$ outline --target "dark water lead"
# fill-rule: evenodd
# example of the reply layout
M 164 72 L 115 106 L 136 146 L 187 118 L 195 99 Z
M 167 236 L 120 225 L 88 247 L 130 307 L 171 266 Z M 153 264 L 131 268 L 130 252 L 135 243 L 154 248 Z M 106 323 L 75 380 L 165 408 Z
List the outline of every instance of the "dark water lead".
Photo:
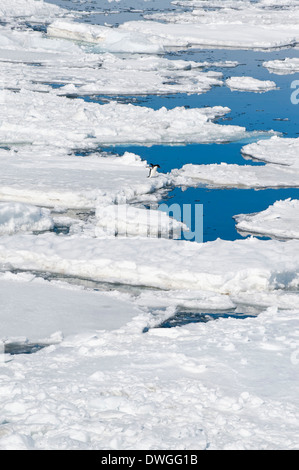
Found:
M 188 311 L 177 311 L 174 315 L 170 317 L 158 324 L 152 327 L 148 327 L 144 328 L 143 333 L 147 332 L 153 328 L 170 328 L 181 327 L 189 324 L 200 323 L 205 323 L 222 318 L 227 319 L 225 318 L 245 319 L 251 317 L 256 317 L 260 313 L 259 309 L 253 309 L 251 313 L 249 308 L 247 313 L 237 313 L 237 309 L 229 311 L 213 311 L 208 312 L 200 311 L 202 312 Z
M 51 344 L 45 343 L 31 343 L 24 341 L 26 342 L 12 342 L 4 344 L 4 353 L 7 354 L 11 355 L 26 354 L 30 354 L 35 353 L 46 347 L 50 345 Z

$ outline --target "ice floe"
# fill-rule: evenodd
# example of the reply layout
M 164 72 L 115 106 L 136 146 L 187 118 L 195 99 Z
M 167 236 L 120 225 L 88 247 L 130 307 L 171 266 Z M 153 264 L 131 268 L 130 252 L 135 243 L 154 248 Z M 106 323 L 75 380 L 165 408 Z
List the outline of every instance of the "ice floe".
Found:
M 54 222 L 50 215 L 50 211 L 44 208 L 40 208 L 35 206 L 18 203 L 0 203 L 0 234 L 12 234 L 21 231 L 34 231 L 38 232 L 45 231 L 52 229 L 54 225 Z
M 119 282 L 132 285 L 140 285 L 165 289 L 179 289 L 208 290 L 220 293 L 230 294 L 251 290 L 269 290 L 279 287 L 289 288 L 298 286 L 299 251 L 297 239 L 282 243 L 278 241 L 264 241 L 256 239 L 237 240 L 233 242 L 221 240 L 204 244 L 185 242 L 179 240 L 147 238 L 114 238 L 110 239 L 92 238 L 76 235 L 61 237 L 51 233 L 39 235 L 38 241 L 35 236 L 29 234 L 23 235 L 17 234 L 12 237 L 2 236 L 0 242 L 0 262 L 15 269 L 43 271 L 108 282 Z
M 14 0 L 14 2 L 7 0 L 2 0 L 0 7 L 0 15 L 5 21 L 12 22 L 19 22 L 23 20 L 38 22 L 43 22 L 54 21 L 57 17 L 64 16 L 69 16 L 74 17 L 74 13 L 72 13 L 56 5 L 50 4 L 45 1 L 41 0 Z
M 185 186 L 192 186 L 205 185 L 215 187 L 232 187 L 261 189 L 266 188 L 291 187 L 298 187 L 299 177 L 298 152 L 299 138 L 282 138 L 275 135 L 269 139 L 261 140 L 257 142 L 247 145 L 242 148 L 242 153 L 244 157 L 262 161 L 267 163 L 264 165 L 240 165 L 223 163 L 219 164 L 201 165 L 186 164 L 181 169 L 172 171 L 172 176 L 176 179 L 176 183 Z
M 17 143 L 48 145 L 54 142 L 57 147 L 72 148 L 79 146 L 83 148 L 98 145 L 124 144 L 183 143 L 200 143 L 233 141 L 260 134 L 247 132 L 245 127 L 216 124 L 213 120 L 228 113 L 230 109 L 221 106 L 189 109 L 182 107 L 171 109 L 161 108 L 157 110 L 140 106 L 112 102 L 108 104 L 87 103 L 82 100 L 71 100 L 65 97 L 56 96 L 46 93 L 37 93 L 27 90 L 22 90 L 18 93 L 0 91 L 0 144 Z
M 99 29 L 70 22 L 70 13 L 39 0 L 1 0 L 0 48 L 1 74 L 0 83 L 0 264 L 1 325 L 0 338 L 0 378 L 1 382 L 0 449 L 6 449 L 96 449 L 297 449 L 298 445 L 298 395 L 296 385 L 299 357 L 298 326 L 299 240 L 260 240 L 253 237 L 243 240 L 200 243 L 150 237 L 149 233 L 167 236 L 169 216 L 145 209 L 143 203 L 156 205 L 163 191 L 175 184 L 212 184 L 251 187 L 298 185 L 297 139 L 272 138 L 242 148 L 243 156 L 267 162 L 265 166 L 209 165 L 190 166 L 165 175 L 162 170 L 155 178 L 148 178 L 147 163 L 136 155 L 114 156 L 96 148 L 104 144 L 218 142 L 261 136 L 240 127 L 220 125 L 213 121 L 229 112 L 227 107 L 157 110 L 115 103 L 101 105 L 78 99 L 78 94 L 109 92 L 129 94 L 141 79 L 143 93 L 204 92 L 221 80 L 220 75 L 202 72 L 200 63 L 167 60 L 153 53 L 174 47 L 203 46 L 266 48 L 279 47 L 298 42 L 298 2 L 293 0 L 235 1 L 177 1 L 187 12 L 154 15 L 159 22 L 128 23 L 118 28 L 100 27 L 105 41 L 96 44 Z M 296 239 L 297 201 L 280 201 L 261 213 L 243 215 L 247 222 L 281 237 L 281 223 Z M 242 316 L 171 328 L 161 327 L 161 322 L 190 310 L 199 314 L 220 311 Z M 56 25 L 59 34 L 58 18 L 67 19 L 67 40 L 27 29 L 25 22 Z M 119 57 L 102 51 L 148 52 L 151 56 Z M 69 235 L 57 235 L 52 229 L 59 221 L 71 227 Z M 112 291 L 98 292 L 108 282 Z M 173 221 L 176 230 L 181 228 L 179 221 Z M 97 80 L 97 68 L 104 73 Z M 22 350 L 37 354 L 16 354 Z
M 272 81 L 268 80 L 260 80 L 250 77 L 238 77 L 234 76 L 226 80 L 226 85 L 232 90 L 242 91 L 257 92 L 264 92 L 275 89 L 277 88 L 276 83 Z
M 240 214 L 235 216 L 237 230 L 243 234 L 254 234 L 271 237 L 271 238 L 286 239 L 299 238 L 299 201 L 288 199 L 287 200 L 277 201 L 271 206 L 270 206 L 264 211 L 252 214 Z
M 84 334 L 100 330 L 116 329 L 125 325 L 142 311 L 128 299 L 118 299 L 115 294 L 85 290 L 62 282 L 48 282 L 28 274 L 18 274 L 2 273 L 0 277 L 0 289 L 2 304 L 0 316 L 1 326 L 1 335 L 0 340 L 5 343 L 41 343 L 45 345 L 62 341 L 63 338 L 71 335 Z
M 262 140 L 244 146 L 241 150 L 244 157 L 248 157 L 252 159 L 284 166 L 294 169 L 299 168 L 299 138 L 285 138 L 277 136 L 272 136 L 270 139 Z
M 111 28 L 106 26 L 92 25 L 66 21 L 57 20 L 47 27 L 47 32 L 49 36 L 57 37 L 90 43 L 98 45 L 98 52 L 108 51 L 111 52 L 118 53 L 122 52 L 156 54 L 164 52 L 164 47 L 153 39 L 152 34 L 145 34 L 141 31 L 137 32 L 123 31 L 116 28 Z
M 294 58 L 289 58 L 273 60 L 263 62 L 263 66 L 265 67 L 272 73 L 279 74 L 277 75 L 291 74 L 299 72 L 299 58 L 293 57 Z
M 139 236 L 152 237 L 175 238 L 182 239 L 182 231 L 189 231 L 188 227 L 184 224 L 170 216 L 161 210 L 148 210 L 147 208 L 135 207 L 125 204 L 115 204 L 113 205 L 101 206 L 97 208 L 96 215 L 96 236 L 105 236 L 109 235 L 116 236 Z
M 104 205 L 146 201 L 157 202 L 159 195 L 159 190 L 167 189 L 172 182 L 169 176 L 161 174 L 154 178 L 148 178 L 147 163 L 134 154 L 126 153 L 121 157 L 109 155 L 102 153 L 83 156 L 77 156 L 71 151 L 69 155 L 62 149 L 49 145 L 48 147 L 32 146 L 15 147 L 10 150 L 0 149 L 1 174 L 0 179 L 0 200 L 8 202 L 16 201 L 28 204 L 33 204 L 53 208 L 95 210 L 98 205 Z
M 297 0 L 288 4 L 283 1 L 266 3 L 262 1 L 255 2 L 247 1 L 222 1 L 205 2 L 195 0 L 175 2 L 187 9 L 185 11 L 161 12 L 146 16 L 149 21 L 133 21 L 125 23 L 121 28 L 130 31 L 149 33 L 150 29 L 153 35 L 160 38 L 162 44 L 180 47 L 194 46 L 201 47 L 221 47 L 263 49 L 282 47 L 298 44 L 298 32 L 297 28 L 299 12 L 299 6 Z

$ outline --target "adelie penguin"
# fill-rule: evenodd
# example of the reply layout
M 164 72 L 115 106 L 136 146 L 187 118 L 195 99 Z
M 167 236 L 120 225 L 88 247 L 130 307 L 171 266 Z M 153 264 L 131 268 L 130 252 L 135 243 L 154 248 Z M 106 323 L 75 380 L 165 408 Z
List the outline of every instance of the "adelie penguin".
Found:
M 151 164 L 149 165 L 150 169 L 148 177 L 150 178 L 154 176 L 155 176 L 156 173 L 158 168 L 160 168 L 160 166 L 158 164 L 154 165 L 155 164 Z

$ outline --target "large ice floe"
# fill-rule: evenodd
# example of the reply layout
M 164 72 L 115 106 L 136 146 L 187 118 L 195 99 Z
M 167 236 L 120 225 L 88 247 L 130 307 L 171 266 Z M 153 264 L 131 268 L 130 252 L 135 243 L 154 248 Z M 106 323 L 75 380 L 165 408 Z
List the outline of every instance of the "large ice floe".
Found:
M 160 174 L 155 178 L 147 178 L 148 174 L 147 163 L 134 154 L 125 153 L 121 158 L 103 153 L 93 153 L 84 157 L 76 155 L 72 152 L 68 155 L 64 148 L 60 149 L 54 146 L 36 146 L 32 147 L 28 145 L 10 149 L 0 149 L 1 173 L 0 201 L 16 201 L 29 204 L 34 204 L 51 208 L 95 210 L 97 206 L 102 204 L 107 205 L 119 203 L 141 202 L 145 200 L 158 202 L 158 191 L 166 188 L 173 182 L 169 176 Z
M 145 107 L 113 102 L 99 106 L 97 103 L 87 103 L 82 100 L 71 100 L 65 97 L 54 96 L 47 93 L 36 93 L 22 89 L 19 93 L 0 91 L 0 144 L 20 143 L 27 144 L 52 144 L 66 148 L 85 147 L 90 147 L 95 145 L 173 143 L 201 143 L 234 141 L 253 136 L 258 136 L 259 132 L 249 132 L 243 127 L 218 124 L 212 121 L 230 112 L 229 108 L 218 106 L 214 107 L 187 109 L 183 106 L 172 109 L 161 108 L 157 110 Z M 266 134 L 261 131 L 260 135 Z
M 244 128 L 216 123 L 231 110 L 226 107 L 154 109 L 111 101 L 104 105 L 82 99 L 83 94 L 202 93 L 223 82 L 219 72 L 209 72 L 210 65 L 235 67 L 235 62 L 209 63 L 170 59 L 159 55 L 173 47 L 202 46 L 270 48 L 298 43 L 298 1 L 223 1 L 203 2 L 198 0 L 173 2 L 185 11 L 154 15 L 151 20 L 124 24 L 116 28 L 94 26 L 73 21 L 79 15 L 39 0 L 2 0 L 0 7 L 0 248 L 0 380 L 1 384 L 0 449 L 115 450 L 150 449 L 294 449 L 298 447 L 298 302 L 299 280 L 298 200 L 280 201 L 259 214 L 238 214 L 236 228 L 278 239 L 264 240 L 254 237 L 232 241 L 218 240 L 206 243 L 176 239 L 185 226 L 157 208 L 163 194 L 175 185 L 203 185 L 255 187 L 298 186 L 298 139 L 274 137 L 244 146 L 242 156 L 261 161 L 266 165 L 191 165 L 148 179 L 148 162 L 127 151 L 122 157 L 103 150 L 104 145 L 218 143 L 271 136 L 271 133 L 249 132 Z
M 299 138 L 285 138 L 274 136 L 269 139 L 263 140 L 247 145 L 242 148 L 243 157 L 266 162 L 264 166 L 256 165 L 240 165 L 223 163 L 219 164 L 201 165 L 186 164 L 181 169 L 172 171 L 172 175 L 176 178 L 178 183 L 184 186 L 192 186 L 207 185 L 213 187 L 230 187 L 262 189 L 267 188 L 292 187 L 298 187 L 299 183 L 299 165 L 298 154 Z
M 188 11 L 176 11 L 172 13 L 158 13 L 148 16 L 146 21 L 135 21 L 127 22 L 120 26 L 121 30 L 138 33 L 151 34 L 156 42 L 167 47 L 185 48 L 189 46 L 204 47 L 221 47 L 261 49 L 269 49 L 296 45 L 299 39 L 297 26 L 299 14 L 299 6 L 297 0 L 288 3 L 271 1 L 264 1 L 252 2 L 248 0 L 243 1 L 219 0 L 211 2 L 192 0 L 183 0 L 176 3 L 188 9 Z
M 76 234 L 68 237 L 61 237 L 50 233 L 39 235 L 38 239 L 32 234 L 17 234 L 13 237 L 3 236 L 0 241 L 0 262 L 15 269 L 22 269 L 74 276 L 101 281 L 153 287 L 164 289 L 193 289 L 231 294 L 251 290 L 270 290 L 278 287 L 291 288 L 298 288 L 299 243 L 296 239 L 283 243 L 276 241 L 263 241 L 256 239 L 239 240 L 234 242 L 219 240 L 205 244 L 150 238 L 114 238 L 110 240 L 99 238 L 80 237 Z M 242 263 L 246 258 L 246 266 Z

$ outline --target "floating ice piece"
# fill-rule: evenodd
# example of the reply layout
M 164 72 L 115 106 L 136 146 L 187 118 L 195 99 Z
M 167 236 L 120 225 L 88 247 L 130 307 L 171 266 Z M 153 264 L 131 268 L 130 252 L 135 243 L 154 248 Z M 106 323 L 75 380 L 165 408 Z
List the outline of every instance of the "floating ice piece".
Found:
M 215 124 L 213 120 L 230 112 L 229 108 L 218 106 L 211 108 L 202 108 L 188 109 L 180 107 L 168 110 L 164 107 L 158 110 L 145 107 L 113 102 L 103 105 L 95 103 L 87 103 L 81 100 L 72 100 L 46 93 L 36 93 L 26 90 L 15 93 L 0 90 L 0 143 L 22 143 L 48 145 L 54 145 L 67 149 L 72 149 L 76 147 L 84 148 L 97 145 L 130 144 L 202 143 L 236 141 L 254 135 L 264 135 L 264 133 L 249 133 L 244 127 Z
M 276 201 L 273 205 L 269 206 L 266 210 L 258 213 L 250 214 L 240 214 L 235 216 L 236 223 L 236 227 L 239 233 L 247 235 L 248 234 L 252 234 L 270 237 L 280 239 L 299 239 L 299 201 L 288 199 L 286 200 Z
M 0 30 L 0 57 L 2 73 L 0 79 L 0 87 L 15 90 L 25 89 L 30 90 L 45 91 L 63 95 L 110 94 L 131 95 L 176 93 L 180 92 L 189 93 L 202 93 L 207 91 L 213 86 L 222 86 L 222 73 L 213 71 L 202 70 L 208 67 L 235 67 L 237 63 L 228 61 L 215 63 L 178 60 L 171 60 L 153 55 L 133 56 L 122 58 L 110 53 L 98 54 L 88 52 L 78 45 L 64 39 L 48 38 L 35 31 L 16 31 Z
M 49 25 L 47 30 L 48 36 L 57 37 L 80 41 L 98 45 L 98 52 L 105 51 L 113 52 L 146 53 L 155 54 L 164 52 L 163 46 L 153 40 L 153 36 L 149 34 L 145 34 L 141 31 L 137 33 L 133 32 L 123 31 L 116 28 L 112 28 L 104 26 L 94 25 L 57 20 Z
M 295 169 L 299 169 L 299 138 L 283 138 L 278 136 L 274 136 L 269 139 L 261 140 L 257 142 L 246 145 L 241 150 L 243 156 L 264 162 L 277 164 Z
M 293 57 L 295 58 L 287 58 L 279 60 L 264 61 L 263 66 L 267 68 L 271 73 L 274 73 L 280 75 L 289 74 L 293 74 L 299 72 L 299 58 Z
M 232 90 L 251 92 L 264 92 L 275 89 L 277 88 L 276 83 L 272 81 L 268 80 L 260 80 L 250 77 L 232 77 L 226 80 L 226 85 Z
M 189 230 L 187 226 L 181 222 L 169 216 L 165 212 L 158 210 L 149 210 L 145 208 L 136 207 L 122 204 L 116 204 L 97 208 L 96 215 L 97 220 L 96 222 L 97 226 L 96 231 L 97 236 L 106 235 L 121 236 L 161 237 L 166 238 L 181 238 L 181 232 Z
M 275 188 L 284 187 L 298 187 L 299 183 L 299 157 L 298 159 L 299 138 L 283 138 L 274 136 L 269 139 L 261 140 L 255 143 L 249 144 L 243 147 L 241 151 L 244 157 L 262 161 L 268 163 L 262 166 L 227 164 L 226 163 L 205 165 L 196 165 L 190 164 L 184 165 L 181 169 L 172 171 L 171 176 L 176 179 L 176 184 L 188 186 L 208 185 L 214 187 L 233 187 L 262 189 L 271 187 Z
M 52 229 L 54 224 L 53 220 L 50 215 L 50 211 L 47 209 L 41 208 L 26 204 L 16 203 L 0 203 L 0 235 L 7 234 L 13 234 L 20 231 L 34 231 L 38 232 L 45 231 Z
M 258 189 L 288 187 L 299 187 L 299 173 L 298 169 L 289 168 L 285 166 L 268 164 L 264 166 L 245 165 L 241 165 L 221 163 L 222 164 L 198 165 L 188 164 L 183 166 L 180 170 L 172 170 L 171 175 L 175 180 L 177 185 L 195 187 L 204 185 L 210 187 L 237 188 L 253 188 Z

